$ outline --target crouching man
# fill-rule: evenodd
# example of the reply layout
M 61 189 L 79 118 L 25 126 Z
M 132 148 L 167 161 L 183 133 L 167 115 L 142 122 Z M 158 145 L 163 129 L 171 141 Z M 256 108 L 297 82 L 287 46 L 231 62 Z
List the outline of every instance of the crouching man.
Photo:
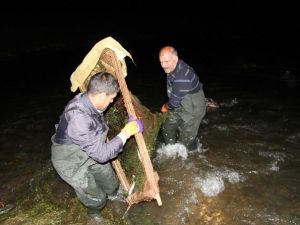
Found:
M 96 220 L 100 222 L 104 220 L 100 215 L 100 211 L 106 204 L 107 196 L 114 194 L 118 191 L 119 183 L 109 161 L 117 156 L 123 150 L 123 146 L 128 138 L 137 133 L 143 131 L 143 125 L 139 119 L 128 122 L 116 137 L 107 142 L 108 127 L 104 120 L 103 113 L 119 92 L 119 87 L 117 82 L 113 76 L 105 71 L 92 76 L 88 84 L 86 93 L 79 93 L 73 99 L 69 101 L 60 117 L 60 120 L 55 133 L 52 137 L 51 157 L 52 163 L 57 172 L 63 180 L 72 186 L 82 204 L 86 206 L 88 214 L 92 220 Z

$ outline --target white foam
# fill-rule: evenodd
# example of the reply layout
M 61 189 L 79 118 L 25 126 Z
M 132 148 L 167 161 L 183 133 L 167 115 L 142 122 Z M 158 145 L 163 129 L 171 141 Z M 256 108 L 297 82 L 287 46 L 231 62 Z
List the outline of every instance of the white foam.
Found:
M 226 170 L 222 172 L 221 175 L 224 178 L 228 179 L 228 182 L 233 183 L 231 184 L 237 183 L 244 180 L 244 177 L 243 177 L 237 172 L 233 170 Z
M 220 192 L 224 191 L 225 188 L 223 179 L 220 177 L 214 175 L 216 174 L 212 174 L 203 179 L 199 177 L 195 178 L 195 186 L 201 190 L 206 196 L 210 196 L 209 197 L 218 195 Z
M 227 181 L 233 184 L 234 184 L 244 180 L 243 176 L 242 176 L 237 172 L 233 170 L 227 169 L 223 170 L 225 171 L 217 170 L 212 171 L 214 172 L 209 172 L 203 177 L 197 177 L 194 179 L 195 185 L 195 187 L 200 189 L 204 195 L 209 196 L 215 196 L 219 194 L 221 192 L 225 190 L 225 186 L 224 179 L 229 180 Z
M 188 153 L 188 151 L 185 146 L 179 143 L 175 143 L 177 144 L 166 144 L 168 145 L 162 144 L 162 146 L 161 147 L 157 149 L 157 154 L 156 159 L 166 158 L 170 158 L 174 159 L 178 157 L 180 157 L 184 160 L 187 159 Z

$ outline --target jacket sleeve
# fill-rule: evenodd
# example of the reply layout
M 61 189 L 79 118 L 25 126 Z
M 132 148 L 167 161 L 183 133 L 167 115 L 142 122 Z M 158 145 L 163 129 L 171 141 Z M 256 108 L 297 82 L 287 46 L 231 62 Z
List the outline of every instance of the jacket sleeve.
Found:
M 68 125 L 67 131 L 69 136 L 73 142 L 73 143 L 78 145 L 92 158 L 96 161 L 101 163 L 105 163 L 111 159 L 114 158 L 122 151 L 123 143 L 120 137 L 116 136 L 108 142 L 105 142 L 106 138 L 106 134 L 105 130 L 104 125 L 100 126 L 96 124 L 90 116 L 86 114 L 80 113 L 71 118 Z

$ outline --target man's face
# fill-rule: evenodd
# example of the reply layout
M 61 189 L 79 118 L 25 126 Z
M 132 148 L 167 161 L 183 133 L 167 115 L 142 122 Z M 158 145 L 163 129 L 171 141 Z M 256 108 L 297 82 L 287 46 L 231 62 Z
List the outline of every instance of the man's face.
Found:
M 106 93 L 102 93 L 98 94 L 98 99 L 96 107 L 97 109 L 103 111 L 107 108 L 109 104 L 113 102 L 114 99 L 117 95 L 117 93 L 109 94 L 111 95 L 106 95 Z
M 166 73 L 168 74 L 172 72 L 176 67 L 177 61 L 178 61 L 178 57 L 170 52 L 169 51 L 165 51 L 160 53 L 159 58 L 161 66 L 165 72 Z

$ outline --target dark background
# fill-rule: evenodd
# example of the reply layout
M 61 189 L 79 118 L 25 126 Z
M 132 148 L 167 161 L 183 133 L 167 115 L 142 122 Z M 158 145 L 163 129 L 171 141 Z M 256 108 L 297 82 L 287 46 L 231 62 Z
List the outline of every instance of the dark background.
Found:
M 63 84 L 69 87 L 69 77 L 96 42 L 110 35 L 121 43 L 132 55 L 135 61 L 135 68 L 132 73 L 141 76 L 151 73 L 162 73 L 158 59 L 158 52 L 161 47 L 166 44 L 174 45 L 177 49 L 180 57 L 197 69 L 206 68 L 218 71 L 218 76 L 226 76 L 220 71 L 226 66 L 249 64 L 262 65 L 272 67 L 281 75 L 287 70 L 291 70 L 295 76 L 299 78 L 299 16 L 297 4 L 287 1 L 276 2 L 270 1 L 183 1 L 179 2 L 169 1 L 117 1 L 77 2 L 73 1 L 25 2 L 8 2 L 1 10 L 0 22 L 1 28 L 0 56 L 2 69 L 1 78 L 5 83 L 3 90 L 8 91 L 16 84 L 23 93 L 32 90 L 41 92 L 46 89 L 39 88 L 40 84 L 46 87 Z
M 213 1 L 181 0 L 165 1 L 126 0 L 122 1 L 52 1 L 16 1 L 2 2 L 0 9 L 0 75 L 1 82 L 0 93 L 1 100 L 0 125 L 0 203 L 8 204 L 16 197 L 16 193 L 38 172 L 42 170 L 50 159 L 51 138 L 55 131 L 55 126 L 64 107 L 74 94 L 70 90 L 70 76 L 93 46 L 102 39 L 110 35 L 132 54 L 135 64 L 129 61 L 127 65 L 129 74 L 126 78 L 130 90 L 151 110 L 158 111 L 165 100 L 165 75 L 159 64 L 158 53 L 163 44 L 173 45 L 178 50 L 179 56 L 194 68 L 204 85 L 205 95 L 221 103 L 239 103 L 237 107 L 222 107 L 209 117 L 211 124 L 204 124 L 203 130 L 208 138 L 202 140 L 204 144 L 211 142 L 212 149 L 219 136 L 213 129 L 219 123 L 221 127 L 232 125 L 233 131 L 244 133 L 237 137 L 231 134 L 220 141 L 231 149 L 232 144 L 243 143 L 248 133 L 257 128 L 266 134 L 254 132 L 259 141 L 266 137 L 267 149 L 274 151 L 281 147 L 285 152 L 287 147 L 280 144 L 298 137 L 299 98 L 300 96 L 299 85 L 292 88 L 281 78 L 288 69 L 300 83 L 299 26 L 299 9 L 297 1 Z M 64 188 L 54 185 L 62 193 L 56 197 L 61 200 L 65 198 Z M 272 194 L 283 187 L 280 179 L 278 187 Z M 226 156 L 223 145 L 219 154 Z M 251 146 L 246 148 L 252 149 L 254 138 L 250 137 Z M 293 175 L 287 176 L 284 172 L 284 181 Z M 289 193 L 284 190 L 284 194 L 288 197 Z

